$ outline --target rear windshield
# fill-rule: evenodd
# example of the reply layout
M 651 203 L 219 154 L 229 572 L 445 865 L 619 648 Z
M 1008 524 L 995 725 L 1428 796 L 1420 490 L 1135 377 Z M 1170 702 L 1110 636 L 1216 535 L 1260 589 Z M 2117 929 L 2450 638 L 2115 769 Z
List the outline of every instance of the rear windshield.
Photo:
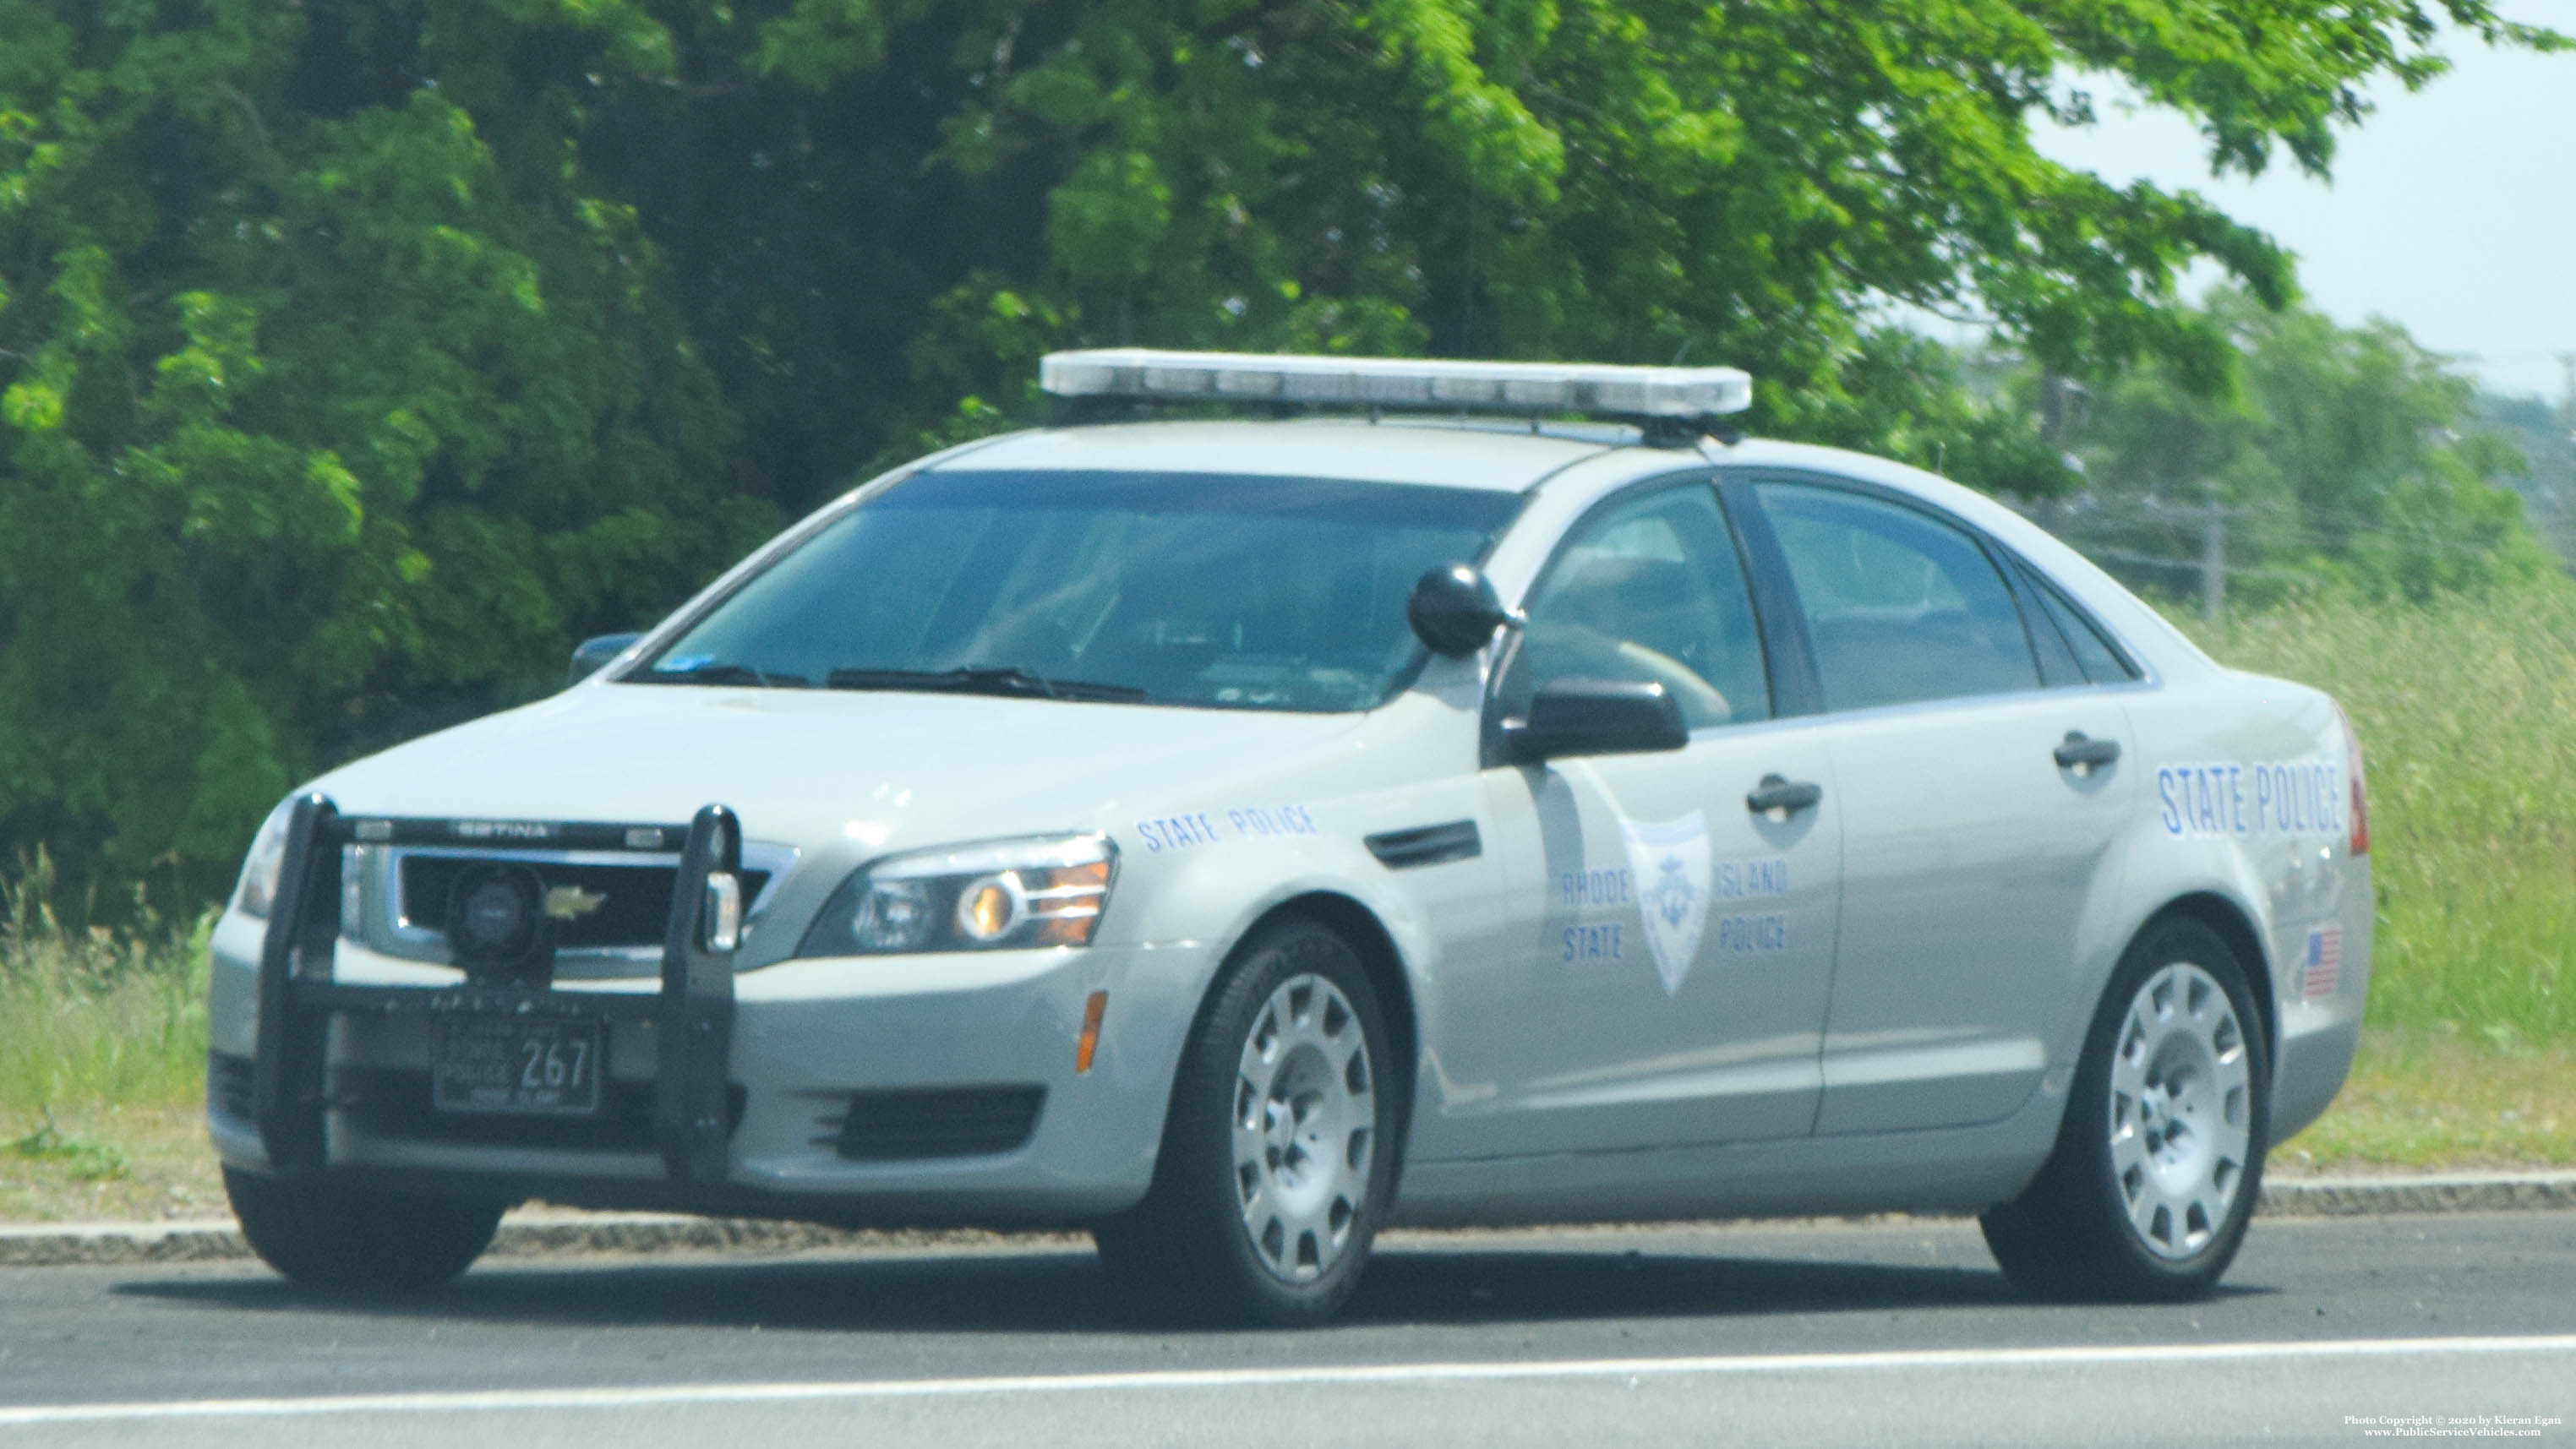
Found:
M 1523 501 L 1516 493 L 1296 478 L 1157 473 L 933 471 L 902 482 L 839 519 L 764 570 L 627 679 L 631 681 L 878 689 L 939 688 L 1198 706 L 1319 712 L 1364 710 L 1383 702 L 1413 668 L 1419 649 L 1406 621 L 1405 601 L 1419 575 L 1448 561 L 1476 561 Z

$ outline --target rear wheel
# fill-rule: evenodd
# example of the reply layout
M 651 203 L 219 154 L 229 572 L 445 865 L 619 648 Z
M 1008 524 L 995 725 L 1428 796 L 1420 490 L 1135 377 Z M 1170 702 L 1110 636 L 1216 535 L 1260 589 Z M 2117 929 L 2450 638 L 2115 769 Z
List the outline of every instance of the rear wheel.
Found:
M 2246 972 L 2225 939 L 2196 919 L 2173 916 L 2149 928 L 2124 957 L 2099 1008 L 2075 1077 L 2059 1139 L 2048 1164 L 2018 1199 L 1989 1210 L 1981 1219 L 1985 1237 L 2008 1277 L 2025 1290 L 2045 1297 L 2170 1301 L 2204 1296 L 2214 1288 L 2241 1246 L 2259 1190 L 2268 1133 L 2269 1076 L 2263 1033 Z
M 1298 916 L 1265 925 L 1235 953 L 1183 1054 L 1153 1185 L 1142 1205 L 1094 1231 L 1104 1259 L 1124 1275 L 1186 1294 L 1222 1316 L 1286 1325 L 1322 1322 L 1353 1293 L 1390 1196 L 1400 1113 L 1389 1042 L 1377 1000 L 1355 950 L 1330 928 Z
M 256 1175 L 225 1168 L 224 1184 L 247 1243 L 275 1270 L 298 1285 L 340 1293 L 387 1296 L 433 1288 L 460 1276 L 491 1243 L 507 1204 L 363 1189 Z

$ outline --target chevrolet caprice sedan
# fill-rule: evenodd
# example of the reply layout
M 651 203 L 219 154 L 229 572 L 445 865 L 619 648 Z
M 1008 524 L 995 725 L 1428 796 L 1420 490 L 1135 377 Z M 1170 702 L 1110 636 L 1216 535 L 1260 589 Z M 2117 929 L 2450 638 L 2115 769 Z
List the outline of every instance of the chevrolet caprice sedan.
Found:
M 460 1274 L 519 1200 L 873 1224 L 1087 1227 L 1110 1266 L 1251 1321 L 1312 1322 L 1347 1300 L 1382 1226 L 1905 1211 L 1976 1211 L 2003 1271 L 2034 1294 L 2169 1299 L 2208 1292 L 2244 1239 L 2268 1146 L 2317 1117 L 2346 1076 L 2366 991 L 2373 906 L 2359 745 L 2327 695 L 2220 667 L 2084 559 L 1994 501 L 1892 461 L 1727 436 L 1741 372 L 1117 352 L 1047 358 L 1066 425 L 956 447 L 858 487 L 745 560 L 649 633 L 591 642 L 562 694 L 345 765 L 303 788 L 265 823 L 214 938 L 209 1124 L 248 1241 L 290 1279 L 343 1291 L 416 1289 Z

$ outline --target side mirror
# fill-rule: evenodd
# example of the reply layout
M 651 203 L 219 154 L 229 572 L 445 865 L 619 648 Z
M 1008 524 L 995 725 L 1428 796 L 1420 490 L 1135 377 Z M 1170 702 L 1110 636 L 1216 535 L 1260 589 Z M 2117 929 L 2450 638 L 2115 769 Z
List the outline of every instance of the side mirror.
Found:
M 1409 596 L 1407 611 L 1412 629 L 1434 653 L 1449 657 L 1463 657 L 1483 648 L 1503 625 L 1517 622 L 1515 614 L 1503 608 L 1490 581 L 1477 569 L 1466 563 L 1454 563 L 1430 570 L 1420 577 Z
M 1568 756 L 1675 751 L 1686 747 L 1690 736 L 1676 699 L 1660 682 L 1568 678 L 1552 681 L 1536 691 L 1525 722 L 1508 730 L 1507 741 L 1513 758 L 1523 764 Z
M 597 636 L 584 641 L 574 649 L 571 656 L 566 681 L 567 687 L 578 683 L 599 671 L 642 637 L 642 633 L 629 632 Z

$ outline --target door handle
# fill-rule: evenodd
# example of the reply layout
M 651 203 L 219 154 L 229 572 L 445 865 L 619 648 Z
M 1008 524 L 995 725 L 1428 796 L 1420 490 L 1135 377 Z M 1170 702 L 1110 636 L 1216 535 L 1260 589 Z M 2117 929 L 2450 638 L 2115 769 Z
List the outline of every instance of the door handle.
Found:
M 1811 782 L 1789 782 L 1776 773 L 1765 775 L 1746 797 L 1747 809 L 1753 813 L 1770 815 L 1783 821 L 1791 814 L 1818 805 L 1823 795 L 1821 786 Z
M 2116 762 L 2121 753 L 2121 744 L 2115 739 L 2089 738 L 2079 731 L 2070 730 L 2053 752 L 2055 762 L 2062 768 L 2084 773 Z

